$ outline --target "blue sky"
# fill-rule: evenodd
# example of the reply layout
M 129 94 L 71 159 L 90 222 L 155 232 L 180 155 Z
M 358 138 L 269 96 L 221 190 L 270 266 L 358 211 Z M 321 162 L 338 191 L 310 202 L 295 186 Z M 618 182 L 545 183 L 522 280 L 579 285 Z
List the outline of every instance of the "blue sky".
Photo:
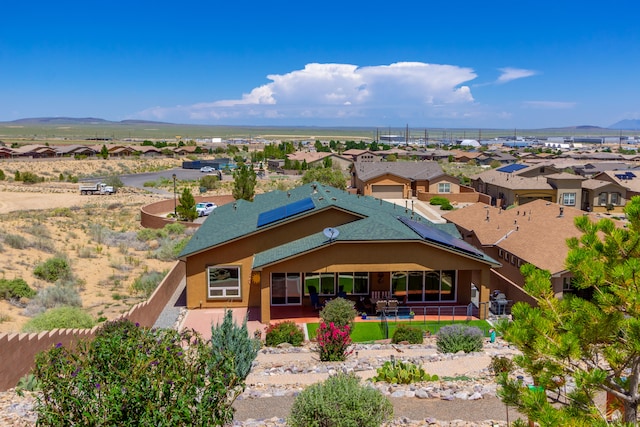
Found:
M 98 117 L 110 120 L 143 119 L 182 123 L 238 125 L 356 126 L 430 128 L 477 128 L 528 129 L 582 125 L 608 126 L 622 119 L 640 119 L 640 25 L 636 23 L 640 5 L 628 0 L 605 3 L 549 1 L 525 2 L 495 0 L 490 2 L 466 1 L 333 1 L 311 2 L 289 1 L 254 2 L 234 1 L 89 1 L 10 1 L 0 7 L 0 121 L 43 116 Z

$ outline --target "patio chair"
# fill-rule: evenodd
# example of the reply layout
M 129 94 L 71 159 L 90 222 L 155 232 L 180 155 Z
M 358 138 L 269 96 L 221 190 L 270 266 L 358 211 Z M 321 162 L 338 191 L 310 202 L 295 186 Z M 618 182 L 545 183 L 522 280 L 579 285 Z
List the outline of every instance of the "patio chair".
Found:
M 385 300 L 378 300 L 376 303 L 376 314 L 382 313 L 386 313 L 387 303 L 387 301 Z
M 385 310 L 387 315 L 394 314 L 392 315 L 397 316 L 398 312 L 398 301 L 396 300 L 388 300 L 386 310 Z
M 317 310 L 318 310 L 324 307 L 323 306 L 320 301 L 319 296 L 314 286 L 309 286 L 308 291 L 309 289 L 309 294 L 311 305 Z

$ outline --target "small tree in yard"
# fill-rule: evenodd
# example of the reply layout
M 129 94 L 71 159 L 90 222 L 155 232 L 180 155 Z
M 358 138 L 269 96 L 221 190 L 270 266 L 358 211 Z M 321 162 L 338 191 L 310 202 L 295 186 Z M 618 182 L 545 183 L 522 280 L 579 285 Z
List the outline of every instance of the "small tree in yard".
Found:
M 253 201 L 257 179 L 256 175 L 252 168 L 246 165 L 243 165 L 234 171 L 233 175 L 234 177 L 234 183 L 232 193 L 233 197 L 237 200 L 242 199 L 249 201 Z
M 196 210 L 196 203 L 193 195 L 189 189 L 185 188 L 179 198 L 179 203 L 176 208 L 177 214 L 180 219 L 188 221 L 192 221 L 198 217 L 198 214 Z
M 516 303 L 512 310 L 513 322 L 504 327 L 504 338 L 519 348 L 523 353 L 513 360 L 532 377 L 535 385 L 556 393 L 559 398 L 551 403 L 544 393 L 529 389 L 506 375 L 500 375 L 499 382 L 502 387 L 499 392 L 501 398 L 541 425 L 597 425 L 606 423 L 605 416 L 594 400 L 598 392 L 606 392 L 617 399 L 623 411 L 623 422 L 636 425 L 640 400 L 640 281 L 640 197 L 635 197 L 626 205 L 625 212 L 629 221 L 628 227 L 616 227 L 611 220 L 606 218 L 594 223 L 586 216 L 576 217 L 575 224 L 583 234 L 580 239 L 574 238 L 567 240 L 570 251 L 565 265 L 575 276 L 574 285 L 579 289 L 591 291 L 594 296 L 589 300 L 565 294 L 561 300 L 555 297 L 550 280 L 550 274 L 528 265 L 522 267 L 526 291 L 537 299 L 538 307 L 533 307 L 524 303 Z

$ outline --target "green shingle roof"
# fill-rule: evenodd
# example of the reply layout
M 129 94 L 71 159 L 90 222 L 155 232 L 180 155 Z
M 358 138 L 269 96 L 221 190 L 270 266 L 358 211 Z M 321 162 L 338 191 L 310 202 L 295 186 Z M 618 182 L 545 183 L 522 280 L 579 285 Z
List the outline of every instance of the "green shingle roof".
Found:
M 274 191 L 256 196 L 253 202 L 241 200 L 221 206 L 214 210 L 197 231 L 180 254 L 181 259 L 208 249 L 277 225 L 292 219 L 307 216 L 324 209 L 334 207 L 351 212 L 363 218 L 339 226 L 339 234 L 335 241 L 423 240 L 417 233 L 396 219 L 401 216 L 419 221 L 448 233 L 455 237 L 461 238 L 454 224 L 434 224 L 416 214 L 412 216 L 410 210 L 406 212 L 404 208 L 369 196 L 357 196 L 341 190 L 315 182 L 287 191 Z M 328 243 L 328 238 L 321 232 L 255 254 L 254 267 L 258 267 L 320 247 Z M 261 213 L 302 200 L 311 197 L 315 208 L 259 227 L 258 220 Z M 498 263 L 485 255 L 483 260 L 492 263 Z

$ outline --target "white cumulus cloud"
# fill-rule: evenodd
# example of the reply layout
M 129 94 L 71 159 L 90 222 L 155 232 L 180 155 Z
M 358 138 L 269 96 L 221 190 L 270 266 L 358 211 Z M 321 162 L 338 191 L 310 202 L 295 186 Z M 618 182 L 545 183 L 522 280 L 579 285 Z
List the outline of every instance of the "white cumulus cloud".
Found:
M 154 107 L 140 112 L 137 116 L 142 118 L 166 120 L 172 117 L 176 120 L 184 119 L 196 121 L 227 120 L 277 119 L 337 119 L 367 117 L 373 120 L 388 117 L 406 118 L 428 117 L 434 109 L 461 107 L 472 105 L 474 100 L 470 87 L 463 84 L 478 77 L 473 70 L 465 67 L 417 62 L 399 62 L 387 65 L 367 66 L 360 67 L 352 64 L 322 63 L 310 63 L 301 69 L 282 74 L 272 74 L 267 76 L 270 82 L 255 88 L 235 99 L 217 100 L 190 105 L 170 107 Z

